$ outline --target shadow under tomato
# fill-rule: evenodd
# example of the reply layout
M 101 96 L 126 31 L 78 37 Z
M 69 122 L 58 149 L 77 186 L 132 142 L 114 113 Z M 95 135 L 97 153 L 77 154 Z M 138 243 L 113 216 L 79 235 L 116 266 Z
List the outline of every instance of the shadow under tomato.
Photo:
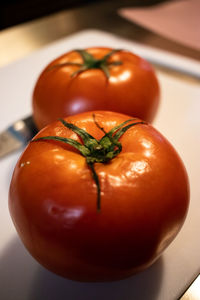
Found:
M 0 254 L 0 300 L 29 300 L 30 291 L 32 291 L 32 282 L 34 282 L 35 274 L 37 274 L 38 269 L 38 265 L 28 252 L 26 250 L 23 245 L 19 239 L 16 235 L 7 245 Z
M 148 269 L 136 275 L 123 280 L 103 283 L 82 283 L 69 280 L 58 276 L 50 272 L 38 264 L 27 251 L 17 236 L 16 236 L 9 244 L 0 255 L 0 298 L 3 300 L 42 300 L 46 299 L 51 300 L 65 299 L 82 300 L 109 300 L 121 300 L 144 299 L 153 300 L 158 299 L 159 291 L 162 281 L 163 265 L 163 261 L 162 257 Z
M 39 266 L 33 287 L 31 300 L 38 299 L 45 299 L 51 300 L 62 299 L 85 300 L 129 300 L 134 299 L 147 300 L 155 300 L 159 294 L 159 288 L 162 281 L 163 261 L 162 257 L 148 269 L 136 275 L 123 280 L 110 282 L 96 283 L 84 283 L 68 280 L 53 274 Z

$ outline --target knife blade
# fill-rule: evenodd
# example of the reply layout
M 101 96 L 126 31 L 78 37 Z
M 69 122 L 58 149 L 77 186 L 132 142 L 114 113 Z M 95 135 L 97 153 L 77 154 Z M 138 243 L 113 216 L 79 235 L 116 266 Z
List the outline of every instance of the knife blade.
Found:
M 25 146 L 32 138 L 38 131 L 34 123 L 32 116 L 29 116 L 21 120 L 19 120 L 15 122 L 10 126 L 2 132 L 0 134 L 0 158 L 2 158 L 10 153 L 11 153 Z
M 200 300 L 200 274 L 198 274 L 196 278 L 193 281 L 188 288 L 184 293 L 179 299 L 180 300 Z

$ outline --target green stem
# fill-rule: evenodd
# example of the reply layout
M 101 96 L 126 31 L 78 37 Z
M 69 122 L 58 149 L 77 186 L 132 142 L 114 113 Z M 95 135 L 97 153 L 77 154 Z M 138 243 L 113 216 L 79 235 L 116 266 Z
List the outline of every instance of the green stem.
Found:
M 97 190 L 97 211 L 100 212 L 101 208 L 101 189 L 98 175 L 97 174 L 94 167 L 94 163 L 88 163 L 88 165 L 90 168 L 91 169 L 93 178 L 96 184 Z
M 95 115 L 93 112 L 93 116 L 92 114 L 94 122 L 97 127 L 105 134 L 107 134 L 107 133 L 104 129 L 104 128 L 100 126 L 98 122 L 97 123 Z
M 46 70 L 49 71 L 57 68 L 59 67 L 72 66 L 76 66 L 80 68 L 71 74 L 71 77 L 74 77 L 80 73 L 90 69 L 98 69 L 102 70 L 108 80 L 110 76 L 109 68 L 120 65 L 123 63 L 121 61 L 117 61 L 109 62 L 109 58 L 117 52 L 122 51 L 121 49 L 115 49 L 109 52 L 100 59 L 96 59 L 93 55 L 82 49 L 73 50 L 78 53 L 81 57 L 83 61 L 83 63 L 70 62 L 66 62 L 58 64 L 51 66 Z
M 118 155 L 122 150 L 122 146 L 119 140 L 122 135 L 130 128 L 136 125 L 141 124 L 146 124 L 144 121 L 132 122 L 138 119 L 130 119 L 118 125 L 113 128 L 108 132 L 105 131 L 104 128 L 99 125 L 95 118 L 95 116 L 93 113 L 93 118 L 94 122 L 99 129 L 104 133 L 104 136 L 99 140 L 96 139 L 91 135 L 83 129 L 78 127 L 71 123 L 69 123 L 62 119 L 59 120 L 65 127 L 71 130 L 77 134 L 82 140 L 83 144 L 75 140 L 69 138 L 65 138 L 57 136 L 49 136 L 36 138 L 33 142 L 44 140 L 53 140 L 66 143 L 70 145 L 79 151 L 81 155 L 85 157 L 87 164 L 90 169 L 97 188 L 97 211 L 99 212 L 101 209 L 101 188 L 99 179 L 98 175 L 95 170 L 94 163 L 106 163 L 110 161 Z M 125 124 L 130 123 L 127 125 Z

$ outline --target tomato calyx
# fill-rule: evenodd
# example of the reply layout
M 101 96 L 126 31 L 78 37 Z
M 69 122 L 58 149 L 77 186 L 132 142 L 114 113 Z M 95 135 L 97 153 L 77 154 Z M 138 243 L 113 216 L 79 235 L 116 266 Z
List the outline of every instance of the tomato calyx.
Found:
M 81 139 L 83 143 L 77 141 L 70 138 L 66 138 L 58 136 L 48 136 L 36 138 L 32 142 L 43 140 L 54 140 L 66 143 L 66 144 L 70 145 L 79 151 L 81 155 L 85 157 L 87 165 L 90 169 L 97 188 L 97 211 L 100 212 L 101 208 L 101 190 L 100 185 L 99 178 L 95 170 L 94 163 L 107 163 L 117 156 L 122 150 L 122 145 L 119 141 L 120 137 L 130 128 L 138 124 L 147 124 L 143 121 L 133 122 L 134 121 L 139 120 L 135 118 L 129 119 L 119 125 L 115 126 L 108 132 L 105 131 L 104 128 L 99 125 L 95 118 L 95 116 L 93 113 L 93 119 L 96 125 L 105 135 L 99 140 L 95 139 L 94 137 L 84 130 L 71 123 L 66 122 L 64 119 L 59 119 L 62 124 L 67 128 L 71 130 L 77 134 Z
M 96 59 L 93 55 L 89 53 L 85 50 L 80 49 L 76 49 L 75 52 L 79 53 L 83 61 L 83 63 L 82 64 L 73 62 L 68 62 L 57 64 L 53 66 L 50 67 L 49 70 L 59 67 L 74 65 L 79 67 L 79 69 L 71 74 L 71 77 L 73 77 L 84 71 L 91 69 L 99 69 L 103 71 L 107 79 L 110 77 L 109 67 L 113 66 L 117 66 L 122 64 L 122 62 L 120 61 L 116 61 L 110 62 L 108 61 L 111 56 L 117 52 L 122 51 L 119 49 L 115 49 L 111 51 L 104 56 L 100 59 Z

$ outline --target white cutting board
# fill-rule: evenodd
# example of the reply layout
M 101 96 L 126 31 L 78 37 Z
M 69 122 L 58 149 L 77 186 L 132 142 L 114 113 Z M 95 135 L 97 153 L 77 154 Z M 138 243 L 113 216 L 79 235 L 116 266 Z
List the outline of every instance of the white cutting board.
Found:
M 200 184 L 199 180 L 200 164 L 200 84 L 196 81 L 188 81 L 180 76 L 180 78 L 158 71 L 157 73 L 160 81 L 162 94 L 161 104 L 156 118 L 153 125 L 164 134 L 173 144 L 183 159 L 189 175 L 191 188 L 191 200 L 189 212 L 185 223 L 180 233 L 158 261 L 147 270 L 125 280 L 109 283 L 77 283 L 57 276 L 44 269 L 29 255 L 19 240 L 9 215 L 7 204 L 7 198 L 10 180 L 14 166 L 20 154 L 20 151 L 11 155 L 0 161 L 0 296 L 1 300 L 58 300 L 62 299 L 77 300 L 139 300 L 170 300 L 177 299 L 200 270 Z M 0 132 L 13 122 L 31 113 L 31 94 L 37 77 L 45 65 L 59 55 L 74 48 L 81 48 L 91 46 L 108 46 L 130 50 L 153 61 L 158 60 L 166 64 L 168 60 L 170 64 L 180 66 L 190 73 L 200 74 L 200 66 L 193 61 L 139 45 L 104 32 L 93 30 L 87 30 L 63 39 L 44 48 L 21 60 L 0 69 L 0 102 L 1 106 L 0 117 Z

